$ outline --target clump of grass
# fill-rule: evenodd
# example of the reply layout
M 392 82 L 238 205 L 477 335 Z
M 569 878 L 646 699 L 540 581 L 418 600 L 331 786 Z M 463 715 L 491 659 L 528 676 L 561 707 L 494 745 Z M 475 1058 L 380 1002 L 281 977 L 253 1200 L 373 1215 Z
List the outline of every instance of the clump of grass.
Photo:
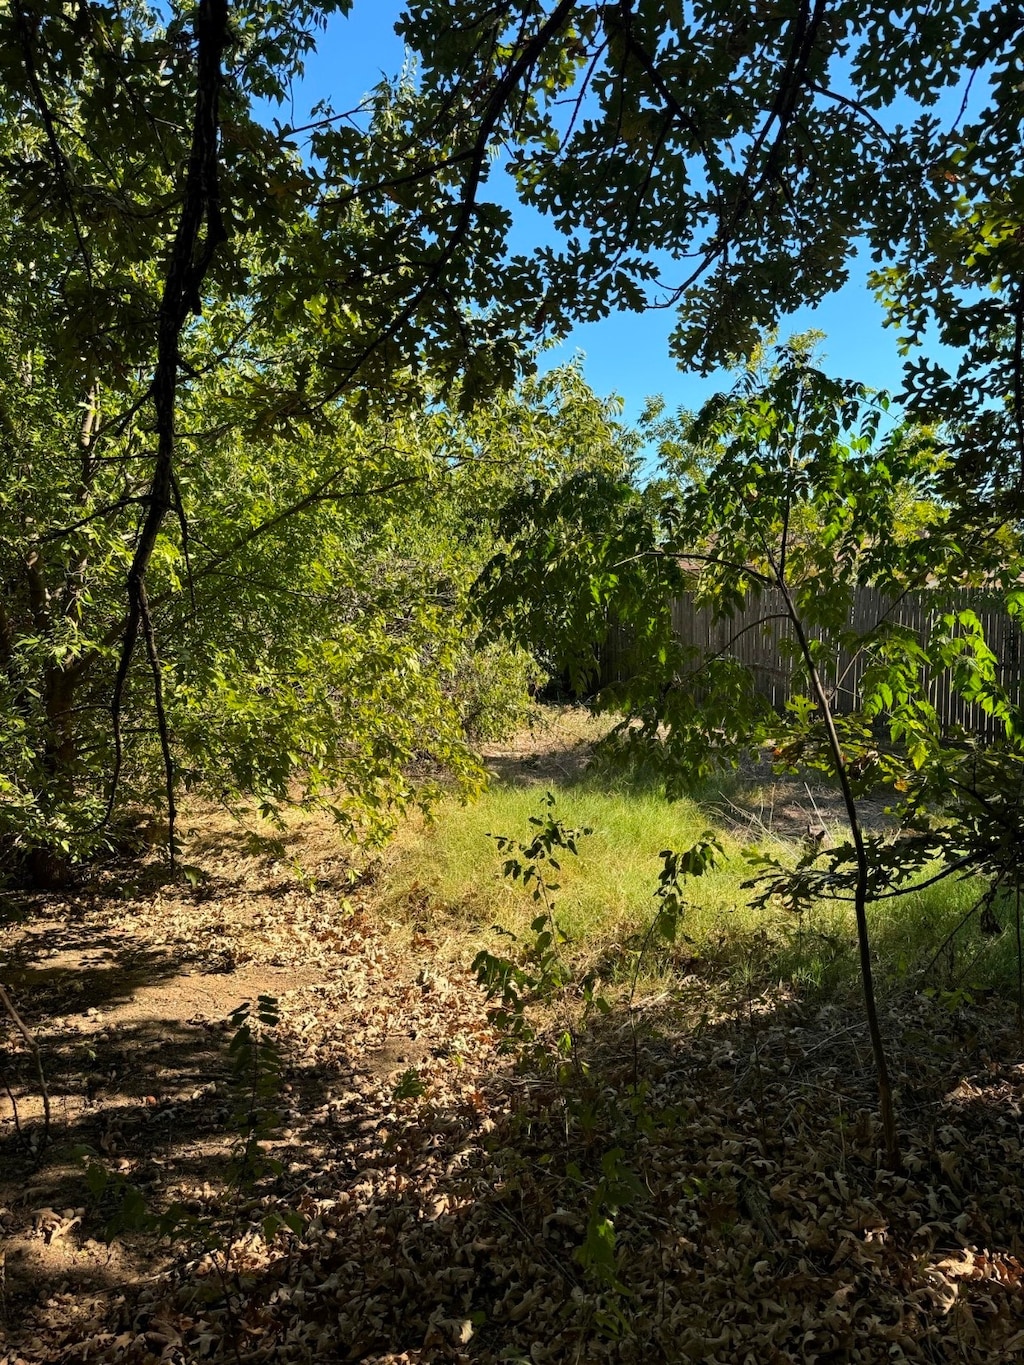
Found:
M 643 972 L 649 977 L 673 971 L 681 961 L 698 958 L 717 968 L 749 955 L 748 946 L 755 940 L 783 944 L 791 927 L 782 913 L 751 909 L 750 892 L 741 885 L 751 875 L 739 842 L 714 822 L 703 804 L 688 798 L 668 803 L 654 782 L 625 781 L 618 790 L 596 780 L 563 785 L 549 783 L 561 822 L 570 827 L 588 827 L 594 832 L 580 843 L 579 856 L 561 861 L 556 914 L 579 956 L 601 961 L 605 973 L 632 974 L 636 953 L 653 918 L 661 849 L 686 849 L 711 828 L 726 850 L 719 866 L 691 886 L 692 898 L 682 929 L 685 938 L 670 952 L 658 947 L 651 952 Z M 545 787 L 497 783 L 473 805 L 444 804 L 431 823 L 407 828 L 393 847 L 383 893 L 390 906 L 409 905 L 420 918 L 425 912 L 452 932 L 477 944 L 495 923 L 523 937 L 536 911 L 528 895 L 502 875 L 504 858 L 490 834 L 526 838 Z M 785 847 L 776 840 L 770 851 L 784 855 Z
M 852 909 L 843 902 L 823 902 L 798 918 L 779 909 L 752 907 L 752 892 L 742 884 L 752 876 L 740 839 L 723 824 L 716 791 L 702 789 L 699 797 L 667 802 L 654 779 L 635 773 L 616 779 L 597 773 L 564 783 L 496 783 L 473 805 L 443 804 L 431 823 L 406 828 L 392 850 L 382 892 L 391 907 L 406 904 L 454 936 L 460 955 L 472 954 L 496 923 L 524 937 L 536 908 L 520 886 L 501 875 L 504 858 L 490 834 L 526 838 L 546 788 L 555 795 L 558 818 L 567 826 L 592 828 L 577 857 L 562 860 L 556 911 L 579 959 L 599 964 L 603 976 L 632 977 L 637 953 L 656 910 L 654 896 L 662 849 L 686 849 L 710 828 L 725 848 L 719 866 L 691 885 L 681 941 L 674 947 L 654 946 L 641 968 L 645 986 L 668 985 L 681 968 L 754 977 L 814 994 L 855 988 L 858 970 Z M 882 984 L 926 984 L 940 990 L 1011 984 L 1016 972 L 1012 915 L 1005 913 L 1003 933 L 982 933 L 976 915 L 957 928 L 982 889 L 975 880 L 950 880 L 874 906 L 871 912 L 874 945 Z M 796 857 L 796 845 L 769 835 L 759 840 L 760 850 L 785 859 Z
M 573 939 L 586 939 L 623 926 L 633 930 L 649 918 L 661 849 L 691 844 L 709 824 L 694 802 L 667 803 L 655 793 L 626 795 L 551 784 L 559 817 L 567 826 L 592 828 L 593 832 L 581 845 L 579 857 L 562 862 L 558 896 L 559 916 Z M 468 927 L 484 927 L 497 919 L 514 929 L 530 921 L 530 901 L 502 877 L 503 857 L 490 835 L 507 834 L 524 838 L 537 811 L 542 789 L 497 784 L 471 806 L 444 805 L 432 823 L 402 836 L 393 866 L 391 888 L 398 897 L 413 884 L 430 888 L 438 905 L 464 918 Z M 737 888 L 732 877 L 712 874 L 705 888 L 711 911 L 725 909 Z

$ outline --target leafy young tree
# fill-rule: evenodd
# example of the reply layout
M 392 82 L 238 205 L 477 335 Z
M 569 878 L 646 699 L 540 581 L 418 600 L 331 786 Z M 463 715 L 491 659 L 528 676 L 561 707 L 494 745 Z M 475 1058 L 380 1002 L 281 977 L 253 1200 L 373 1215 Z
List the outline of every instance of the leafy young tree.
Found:
M 796 340 L 685 422 L 669 452 L 684 481 L 679 491 L 647 496 L 630 484 L 585 476 L 539 499 L 529 532 L 488 567 L 484 599 L 493 619 L 528 642 L 557 623 L 537 608 L 542 589 L 562 601 L 558 645 L 565 658 L 589 650 L 619 621 L 633 632 L 635 666 L 626 678 L 603 689 L 597 705 L 623 714 L 619 744 L 660 760 L 676 790 L 716 763 L 731 762 L 745 749 L 769 742 L 783 767 L 819 766 L 833 775 L 842 796 L 850 839 L 826 854 L 814 845 L 793 869 L 764 863 L 765 891 L 797 909 L 819 896 L 836 895 L 853 901 L 868 1026 L 877 1067 L 888 1160 L 898 1165 L 899 1153 L 888 1071 L 874 995 L 868 910 L 872 900 L 902 893 L 926 864 L 938 858 L 949 872 L 971 866 L 1013 880 L 998 850 L 1020 820 L 1005 807 L 987 822 L 987 842 L 978 829 L 980 812 L 992 803 L 974 778 L 975 818 L 953 832 L 920 823 L 923 808 L 942 808 L 952 790 L 970 807 L 969 770 L 980 766 L 961 739 L 946 735 L 922 679 L 946 671 L 961 693 L 1002 720 L 1005 738 L 980 765 L 986 784 L 1020 770 L 1024 730 L 1020 710 L 1002 691 L 975 614 L 947 605 L 949 590 L 977 581 L 986 564 L 1015 582 L 1020 550 L 1013 542 L 965 541 L 948 507 L 937 498 L 947 456 L 934 435 L 898 427 L 882 435 L 886 400 L 856 384 L 830 379 L 813 365 L 807 340 Z M 730 649 L 741 633 L 781 619 L 790 634 L 794 692 L 783 716 L 757 696 L 751 674 Z M 759 619 L 741 628 L 719 654 L 707 658 L 672 636 L 671 597 L 690 586 L 713 613 L 729 618 L 750 599 L 761 602 Z M 861 586 L 877 587 L 892 605 L 909 592 L 927 587 L 935 601 L 933 627 L 925 640 L 898 624 L 888 607 L 868 629 L 851 628 L 853 596 Z M 870 835 L 863 829 L 858 798 L 881 783 L 906 794 L 912 828 L 894 839 Z M 840 647 L 866 657 L 859 712 L 838 716 L 831 684 Z

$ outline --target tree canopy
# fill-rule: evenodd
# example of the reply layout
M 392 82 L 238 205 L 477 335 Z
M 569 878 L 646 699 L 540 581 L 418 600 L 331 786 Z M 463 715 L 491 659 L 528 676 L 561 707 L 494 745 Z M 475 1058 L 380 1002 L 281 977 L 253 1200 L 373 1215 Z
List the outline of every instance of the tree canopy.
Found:
M 856 254 L 871 256 L 872 282 L 908 354 L 906 393 L 918 415 L 949 421 L 957 433 L 956 480 L 969 500 L 1011 490 L 1018 509 L 1023 469 L 1020 129 L 1024 106 L 1018 80 L 1024 38 L 1018 7 L 973 3 L 884 5 L 850 0 L 743 0 L 679 6 L 656 0 L 545 4 L 530 0 L 484 6 L 424 0 L 408 7 L 399 28 L 423 61 L 421 107 L 439 131 L 466 116 L 464 198 L 478 197 L 491 155 L 506 163 L 520 196 L 548 217 L 562 244 L 511 257 L 506 272 L 530 297 L 539 334 L 619 309 L 677 308 L 672 348 L 682 363 L 708 369 L 750 351 L 790 310 L 819 300 L 847 280 Z M 939 339 L 955 350 L 952 371 L 927 356 L 927 344 Z M 481 220 L 498 211 L 480 205 Z
M 517 377 L 515 327 L 496 334 L 468 303 L 472 235 L 456 260 L 441 239 L 428 186 L 413 212 L 375 211 L 338 187 L 357 178 L 353 145 L 318 142 L 305 162 L 287 131 L 256 118 L 260 101 L 283 101 L 330 7 L 302 5 L 252 9 L 205 0 L 158 14 L 140 5 L 12 5 L 0 17 L 0 231 L 4 243 L 0 417 L 4 459 L 0 655 L 4 673 L 4 829 L 18 849 L 65 856 L 105 837 L 123 779 L 135 794 L 152 791 L 147 744 L 161 753 L 172 835 L 177 781 L 219 767 L 210 783 L 280 800 L 299 769 L 311 790 L 345 782 L 357 812 L 383 811 L 409 787 L 404 773 L 418 754 L 470 766 L 451 701 L 458 609 L 472 555 L 434 543 L 395 555 L 395 544 L 440 508 L 433 490 L 459 482 L 466 511 L 446 516 L 452 537 L 481 495 L 465 468 L 484 459 L 479 431 L 432 430 L 431 408 L 447 397 L 464 408 Z M 599 404 L 566 374 L 553 403 L 555 428 Z M 355 138 L 358 149 L 385 142 L 390 93 L 384 90 Z M 521 463 L 556 462 L 567 443 L 549 430 L 542 450 L 525 438 L 514 453 Z M 453 584 L 447 603 L 436 590 L 439 571 Z
M 522 476 L 582 489 L 588 459 L 614 502 L 632 446 L 575 378 L 558 380 L 557 420 L 589 454 L 556 470 L 548 460 L 541 390 L 494 402 L 536 367 L 544 341 L 616 309 L 677 308 L 673 348 L 681 363 L 706 369 L 751 351 L 786 312 L 839 286 L 858 251 L 873 255 L 876 286 L 909 350 L 906 397 L 919 416 L 941 421 L 947 450 L 935 490 L 977 524 L 1019 514 L 1024 464 L 1019 145 L 1021 27 L 1014 7 L 747 0 L 691 5 L 540 0 L 407 4 L 396 26 L 418 60 L 357 108 L 283 117 L 323 25 L 352 5 L 202 1 L 196 6 L 18 0 L 0 13 L 0 237 L 2 241 L 0 428 L 4 465 L 0 659 L 5 670 L 8 795 L 26 839 L 102 833 L 138 748 L 138 708 L 148 690 L 172 823 L 176 777 L 190 774 L 212 687 L 235 708 L 216 745 L 229 778 L 281 794 L 294 767 L 316 775 L 323 742 L 372 804 L 391 735 L 397 773 L 412 746 L 410 658 L 448 659 L 425 603 L 423 561 L 393 552 L 417 518 L 424 545 L 444 525 L 458 541 L 473 511 L 517 489 L 469 476 L 453 450 L 473 447 L 472 468 L 494 470 L 506 449 Z M 337 677 L 375 676 L 354 662 L 355 641 L 397 685 L 393 699 L 339 706 Z M 531 252 L 509 250 L 508 187 L 550 220 L 554 236 Z M 304 654 L 280 601 L 298 590 L 317 648 Z M 937 335 L 961 355 L 955 374 L 923 360 L 914 348 Z M 320 681 L 321 739 L 292 743 L 271 715 L 312 726 Z M 439 519 L 432 499 L 439 462 L 456 493 Z M 443 411 L 457 412 L 440 446 L 429 432 Z M 541 444 L 515 440 L 516 422 L 533 428 Z

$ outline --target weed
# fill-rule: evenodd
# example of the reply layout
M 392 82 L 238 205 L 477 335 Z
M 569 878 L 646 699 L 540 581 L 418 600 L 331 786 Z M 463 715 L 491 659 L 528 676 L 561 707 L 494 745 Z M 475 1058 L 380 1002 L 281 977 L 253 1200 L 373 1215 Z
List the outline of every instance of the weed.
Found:
M 84 1145 L 74 1148 L 74 1158 L 83 1164 L 87 1188 L 95 1206 L 106 1213 L 104 1234 L 108 1241 L 129 1231 L 141 1231 L 169 1237 L 181 1244 L 222 1259 L 226 1263 L 228 1249 L 239 1234 L 243 1195 L 267 1175 L 281 1174 L 281 1163 L 267 1156 L 263 1148 L 281 1122 L 280 1105 L 282 1058 L 275 1034 L 279 1021 L 278 1001 L 270 995 L 260 995 L 255 1004 L 245 1000 L 228 1017 L 233 1032 L 228 1045 L 233 1103 L 228 1125 L 232 1138 L 229 1183 L 236 1197 L 228 1226 L 209 1215 L 199 1217 L 177 1202 L 160 1214 L 151 1209 L 144 1193 L 125 1176 L 108 1165 L 94 1149 Z M 270 1212 L 263 1220 L 263 1232 L 268 1241 L 284 1226 L 299 1233 L 304 1221 L 292 1211 Z
M 555 894 L 561 886 L 550 877 L 561 872 L 561 864 L 555 853 L 577 856 L 579 840 L 592 834 L 591 828 L 570 829 L 554 816 L 555 798 L 549 791 L 544 798 L 545 814 L 528 818 L 536 833 L 525 843 L 506 835 L 491 835 L 499 852 L 506 855 L 503 867 L 505 877 L 527 889 L 539 912 L 530 923 L 532 938 L 519 949 L 518 960 L 481 950 L 472 965 L 489 998 L 500 998 L 500 1004 L 494 1013 L 494 1021 L 513 1043 L 531 1042 L 535 1032 L 526 1020 L 526 1007 L 532 998 L 551 1003 L 573 979 L 560 949 L 571 940 L 555 917 Z M 493 928 L 515 944 L 520 940 L 514 932 L 497 925 Z M 593 998 L 593 981 L 583 987 L 589 993 L 588 1004 Z

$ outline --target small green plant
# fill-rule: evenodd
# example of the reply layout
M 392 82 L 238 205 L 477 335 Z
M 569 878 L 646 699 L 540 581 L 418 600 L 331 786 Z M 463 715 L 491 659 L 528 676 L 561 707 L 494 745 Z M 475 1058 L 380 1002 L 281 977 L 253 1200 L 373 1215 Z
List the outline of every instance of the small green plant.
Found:
M 108 1168 L 94 1149 L 84 1143 L 73 1147 L 72 1156 L 84 1169 L 86 1186 L 92 1201 L 97 1207 L 109 1210 L 103 1231 L 104 1240 L 111 1241 L 122 1233 L 132 1231 L 155 1231 L 162 1220 L 153 1214 L 142 1191 L 122 1174 Z M 174 1206 L 174 1216 L 176 1221 L 180 1206 Z
M 656 913 L 637 950 L 630 996 L 631 1006 L 635 996 L 645 956 L 656 937 L 669 945 L 675 945 L 680 938 L 692 946 L 692 940 L 681 932 L 680 926 L 689 905 L 684 895 L 684 885 L 688 879 L 703 876 L 715 868 L 719 858 L 724 852 L 722 843 L 714 832 L 706 830 L 691 846 L 681 852 L 665 849 L 659 853 L 662 863 L 657 886 L 653 894 L 657 904 Z
M 615 1218 L 621 1207 L 639 1202 L 647 1197 L 647 1192 L 638 1175 L 626 1160 L 624 1149 L 617 1146 L 602 1153 L 598 1181 L 590 1196 L 588 1218 L 584 1240 L 575 1253 L 575 1258 L 581 1266 L 610 1288 L 621 1294 L 627 1292 L 617 1276 Z M 569 1163 L 566 1174 L 578 1182 L 583 1182 L 583 1174 L 578 1165 Z
M 229 1015 L 229 1024 L 234 1031 L 229 1045 L 234 1103 L 230 1123 L 235 1136 L 231 1164 L 231 1182 L 239 1190 L 250 1186 L 266 1174 L 281 1174 L 281 1163 L 264 1155 L 263 1145 L 281 1124 L 279 1102 L 282 1079 L 282 1056 L 274 1034 L 280 1021 L 277 998 L 262 993 L 257 999 L 255 1012 L 250 1001 L 244 1001 Z
M 396 1101 L 420 1099 L 426 1094 L 426 1086 L 419 1072 L 415 1067 L 411 1067 L 402 1073 L 392 1090 L 392 1098 Z
M 523 947 L 518 960 L 481 950 L 471 964 L 489 999 L 501 1000 L 492 1017 L 497 1026 L 505 1032 L 510 1045 L 531 1042 L 535 1034 L 524 1013 L 530 1000 L 552 1001 L 572 982 L 571 972 L 560 950 L 571 940 L 555 918 L 555 896 L 560 884 L 551 877 L 561 871 L 558 856 L 566 852 L 578 857 L 578 841 L 594 832 L 589 828 L 569 829 L 554 815 L 555 798 L 549 790 L 543 798 L 544 812 L 529 819 L 536 832 L 527 843 L 508 835 L 491 835 L 500 851 L 509 854 L 502 867 L 503 875 L 527 888 L 540 911 L 531 922 L 532 939 Z M 496 925 L 495 930 L 517 944 L 518 938 L 513 932 Z M 592 981 L 583 986 L 588 1003 L 593 1000 Z
M 668 943 L 674 944 L 679 936 L 679 925 L 687 906 L 683 893 L 684 884 L 690 878 L 701 877 L 713 869 L 724 852 L 722 843 L 714 832 L 706 830 L 692 846 L 678 853 L 670 849 L 660 851 L 662 866 L 654 896 L 658 903 L 654 924 L 655 932 Z

